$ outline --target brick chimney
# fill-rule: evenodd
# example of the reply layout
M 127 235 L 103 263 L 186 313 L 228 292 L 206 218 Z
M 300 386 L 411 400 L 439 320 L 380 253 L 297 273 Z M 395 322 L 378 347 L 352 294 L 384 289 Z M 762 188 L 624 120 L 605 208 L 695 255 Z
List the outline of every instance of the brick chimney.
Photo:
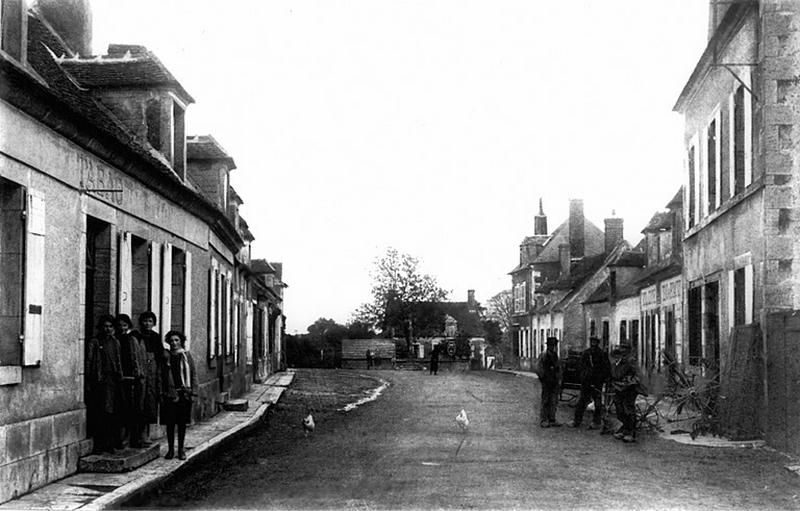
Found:
M 730 0 L 709 0 L 708 39 L 710 41 L 719 25 L 732 3 Z
M 570 199 L 569 216 L 568 225 L 569 223 L 569 234 L 570 256 L 576 258 L 581 258 L 585 255 L 584 250 L 585 245 L 584 234 L 584 222 L 583 199 Z
M 89 0 L 35 0 L 33 5 L 46 19 L 72 51 L 84 57 L 92 55 L 92 12 Z
M 547 235 L 548 231 L 547 222 L 547 216 L 543 213 L 542 197 L 539 200 L 539 213 L 535 216 L 534 235 Z
M 612 209 L 612 217 L 604 219 L 605 227 L 605 252 L 610 253 L 623 239 L 623 219 L 615 216 L 615 213 Z
M 475 291 L 471 289 L 467 291 L 468 295 L 468 300 L 467 300 L 469 305 L 472 306 L 475 304 Z
M 569 243 L 563 243 L 559 245 L 559 257 L 560 265 L 561 277 L 567 277 L 570 275 L 571 257 L 571 248 Z

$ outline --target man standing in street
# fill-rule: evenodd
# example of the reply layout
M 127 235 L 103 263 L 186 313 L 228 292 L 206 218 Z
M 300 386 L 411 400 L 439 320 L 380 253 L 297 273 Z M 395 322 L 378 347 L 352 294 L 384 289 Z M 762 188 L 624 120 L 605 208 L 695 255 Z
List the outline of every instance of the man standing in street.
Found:
M 611 369 L 611 386 L 614 393 L 614 404 L 618 418 L 622 424 L 621 428 L 613 435 L 615 439 L 620 439 L 627 443 L 635 442 L 636 424 L 636 398 L 639 393 L 644 393 L 636 361 L 630 355 L 630 345 L 622 342 L 613 353 L 615 359 Z
M 541 399 L 540 426 L 544 428 L 562 426 L 556 420 L 556 413 L 559 394 L 559 388 L 561 377 L 561 369 L 557 349 L 558 339 L 554 337 L 548 337 L 546 341 L 547 346 L 547 350 L 540 355 L 538 362 L 537 374 L 539 378 L 541 386 Z
M 602 398 L 602 386 L 610 379 L 611 371 L 608 355 L 599 346 L 601 341 L 593 336 L 590 340 L 590 347 L 582 352 L 579 364 L 581 383 L 580 395 L 576 407 L 574 419 L 570 426 L 576 428 L 580 427 L 587 406 L 590 401 L 594 402 L 593 422 L 588 429 L 597 429 L 601 427 L 603 409 Z

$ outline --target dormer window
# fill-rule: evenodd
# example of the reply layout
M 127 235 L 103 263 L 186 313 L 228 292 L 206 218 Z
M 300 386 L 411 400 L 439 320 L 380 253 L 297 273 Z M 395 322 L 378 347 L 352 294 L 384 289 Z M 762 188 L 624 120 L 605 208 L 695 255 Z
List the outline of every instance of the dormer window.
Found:
M 24 63 L 26 59 L 26 48 L 24 42 L 27 36 L 27 19 L 25 13 L 25 4 L 24 0 L 2 0 L 0 11 L 0 47 L 6 54 L 20 62 Z
M 173 137 L 172 141 L 173 149 L 172 162 L 173 170 L 183 179 L 185 179 L 186 151 L 185 120 L 185 108 L 180 105 L 176 102 L 173 102 L 172 114 L 173 120 Z
M 157 150 L 162 151 L 161 126 L 160 103 L 158 99 L 151 99 L 146 103 L 145 118 L 147 133 L 147 139 L 151 146 Z

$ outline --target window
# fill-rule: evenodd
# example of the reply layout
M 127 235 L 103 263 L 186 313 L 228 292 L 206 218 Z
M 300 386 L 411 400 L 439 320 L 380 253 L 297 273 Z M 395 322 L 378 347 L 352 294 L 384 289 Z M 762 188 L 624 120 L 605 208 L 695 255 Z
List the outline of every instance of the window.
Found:
M 596 327 L 595 320 L 590 320 L 589 331 L 589 336 L 592 337 L 596 337 Z
M 742 84 L 737 83 L 729 101 L 732 120 L 729 124 L 730 134 L 730 156 L 732 171 L 730 175 L 730 183 L 731 195 L 735 195 L 743 191 L 750 183 L 752 179 L 752 150 L 751 117 L 752 102 L 751 95 Z M 743 69 L 742 78 L 746 83 L 750 83 L 749 71 Z
M 526 282 L 522 282 L 514 286 L 514 310 L 516 313 L 525 312 L 526 308 Z
M 689 290 L 688 295 L 688 337 L 689 365 L 698 366 L 702 357 L 702 312 L 701 287 L 698 286 Z
M 161 132 L 161 110 L 160 102 L 156 99 L 152 99 L 147 102 L 145 112 L 145 119 L 147 131 L 147 140 L 154 149 L 161 151 L 163 147 Z
M 173 102 L 173 139 L 172 143 L 173 147 L 173 170 L 183 179 L 185 179 L 186 144 L 185 127 L 185 112 L 183 108 L 175 102 Z
M 752 323 L 753 319 L 753 265 L 747 265 L 729 272 L 729 315 L 732 326 L 737 326 Z
M 695 214 L 696 210 L 696 197 L 697 191 L 695 165 L 695 147 L 693 146 L 689 148 L 688 157 L 688 164 L 687 162 L 689 177 L 688 200 L 688 227 L 694 226 L 696 222 L 696 218 Z
M 620 323 L 619 332 L 619 338 L 620 342 L 628 341 L 627 340 L 627 321 L 623 319 Z
M 719 196 L 719 178 L 718 165 L 719 157 L 718 134 L 719 124 L 716 118 L 708 125 L 706 136 L 707 148 L 706 159 L 707 207 L 707 211 L 710 213 L 716 210 L 718 204 L 717 200 Z
M 0 366 L 19 366 L 22 359 L 22 347 L 19 341 L 23 323 L 23 280 L 25 256 L 24 251 L 24 235 L 25 231 L 24 218 L 25 192 L 24 188 L 4 180 L 0 179 L 0 282 L 2 282 L 3 298 L 0 302 Z
M 607 350 L 609 346 L 610 336 L 610 326 L 608 321 L 602 321 L 602 336 L 601 340 L 603 349 Z
M 23 0 L 3 0 L 0 4 L 0 27 L 1 35 L 0 46 L 5 53 L 20 62 L 25 62 L 25 49 L 24 40 L 26 36 L 26 27 L 27 21 Z
M 630 336 L 631 352 L 638 355 L 639 344 L 640 328 L 639 330 L 640 320 L 632 320 L 630 324 L 630 330 L 629 334 Z

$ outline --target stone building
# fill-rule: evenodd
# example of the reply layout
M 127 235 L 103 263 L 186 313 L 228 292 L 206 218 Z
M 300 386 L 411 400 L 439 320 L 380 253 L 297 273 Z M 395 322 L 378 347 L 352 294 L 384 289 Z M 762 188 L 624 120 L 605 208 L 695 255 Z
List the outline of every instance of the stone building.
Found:
M 0 296 L 0 503 L 75 471 L 78 459 L 92 448 L 87 436 L 84 385 L 84 352 L 101 314 L 129 313 L 133 318 L 150 309 L 158 316 L 158 331 L 181 330 L 187 334 L 188 346 L 196 361 L 200 387 L 193 416 L 198 419 L 216 413 L 220 402 L 243 391 L 252 380 L 243 355 L 259 287 L 249 266 L 252 235 L 238 213 L 238 200 L 227 179 L 233 159 L 215 163 L 217 190 L 196 157 L 187 159 L 184 114 L 193 99 L 152 53 L 142 46 L 111 45 L 106 55 L 91 58 L 91 16 L 86 1 L 41 0 L 29 6 L 22 0 L 3 0 L 0 30 Z
M 558 279 L 564 266 L 571 266 L 572 260 L 604 253 L 604 233 L 583 215 L 583 200 L 572 199 L 570 203 L 568 219 L 558 226 L 552 233 L 548 233 L 547 218 L 543 211 L 541 199 L 539 203 L 539 212 L 534 221 L 534 235 L 524 238 L 519 250 L 519 263 L 510 273 L 512 280 L 513 312 L 510 335 L 520 367 L 527 369 L 531 368 L 531 362 L 543 348 L 545 337 L 552 335 L 561 338 L 562 325 L 553 322 L 553 316 L 544 311 L 550 303 L 535 302 L 534 297 L 542 283 Z
M 800 265 L 794 263 L 800 242 L 797 223 L 800 150 L 797 104 L 800 93 L 798 49 L 800 45 L 800 2 L 764 0 L 742 2 L 709 2 L 709 41 L 674 108 L 685 120 L 686 176 L 684 202 L 684 276 L 687 288 L 683 297 L 687 313 L 684 329 L 688 366 L 711 377 L 719 370 L 726 402 L 756 403 L 758 424 L 751 429 L 753 434 L 763 433 L 773 446 L 800 453 L 800 426 L 796 406 L 800 368 L 799 354 L 794 347 L 799 337 L 789 326 L 800 305 Z M 743 386 L 740 374 L 756 375 Z

